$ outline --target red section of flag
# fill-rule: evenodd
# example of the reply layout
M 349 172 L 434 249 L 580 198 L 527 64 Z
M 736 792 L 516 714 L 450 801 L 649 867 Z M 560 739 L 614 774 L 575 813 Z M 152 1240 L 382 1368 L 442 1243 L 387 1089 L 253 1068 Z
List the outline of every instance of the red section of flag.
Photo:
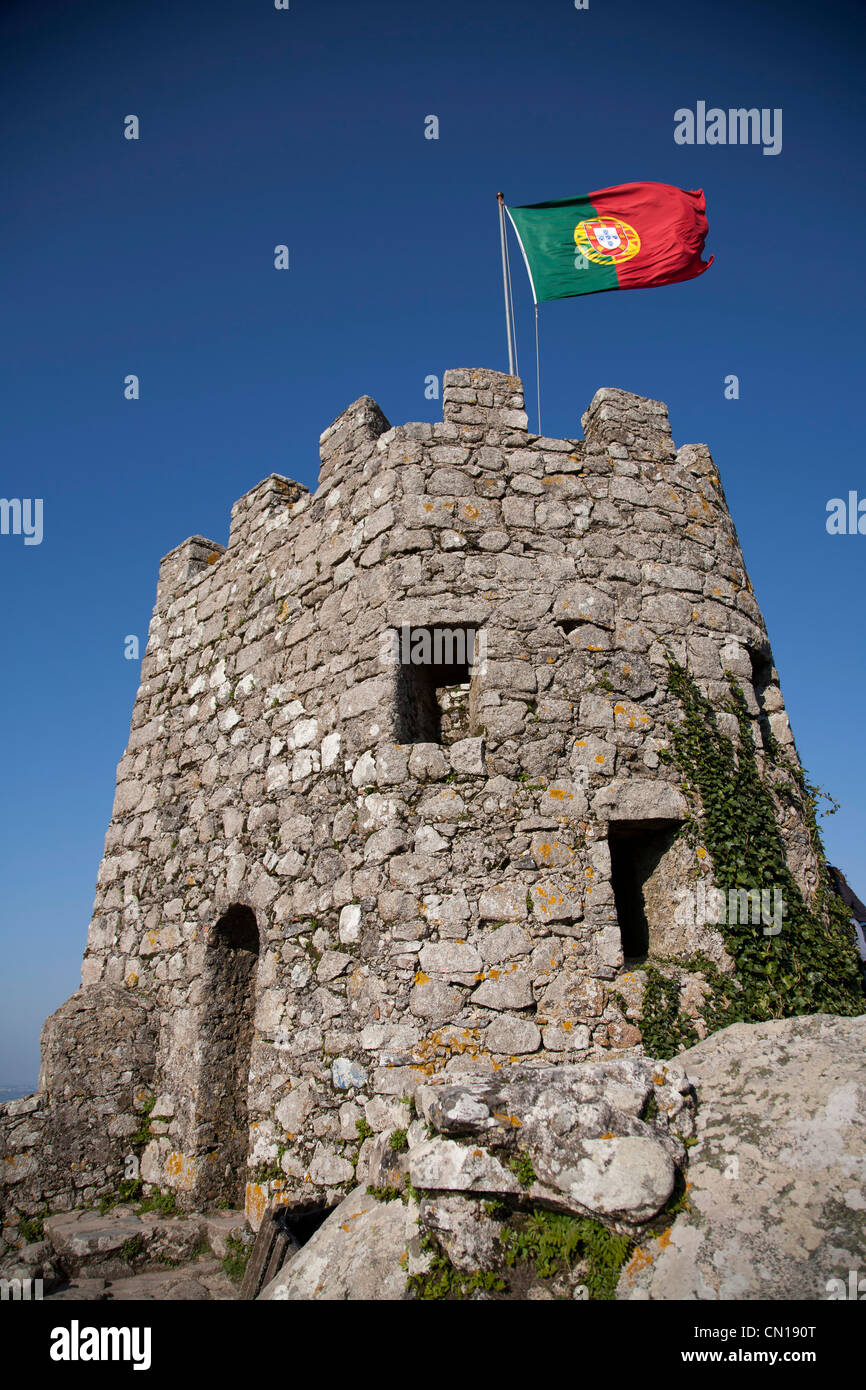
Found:
M 650 182 L 635 182 L 597 191 L 588 195 L 598 214 L 613 216 L 632 226 L 640 238 L 641 246 L 637 254 L 616 265 L 619 287 L 624 289 L 665 285 L 694 278 L 707 270 L 714 258 L 704 262 L 701 258 L 708 229 L 705 198 L 702 190 L 686 191 L 670 185 Z

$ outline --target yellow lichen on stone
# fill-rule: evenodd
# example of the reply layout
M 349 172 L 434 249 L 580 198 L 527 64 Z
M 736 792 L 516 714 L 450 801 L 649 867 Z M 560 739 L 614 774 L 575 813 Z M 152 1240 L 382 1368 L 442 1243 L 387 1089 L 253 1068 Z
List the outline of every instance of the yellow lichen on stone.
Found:
M 513 1128 L 521 1127 L 521 1122 L 516 1116 L 503 1112 L 493 1112 L 494 1118 L 506 1125 Z M 510 1061 L 515 1062 L 521 1059 L 514 1057 Z
M 167 1156 L 165 1163 L 165 1175 L 172 1180 L 171 1186 L 176 1190 L 187 1191 L 192 1189 L 194 1185 L 196 1168 L 196 1158 L 178 1151 L 174 1151 Z
M 267 1197 L 266 1188 L 259 1184 L 247 1183 L 245 1191 L 245 1214 L 254 1230 L 258 1230 L 267 1207 Z
M 642 1271 L 647 1268 L 653 1263 L 653 1259 L 649 1252 L 638 1246 L 624 1268 L 624 1273 L 627 1279 L 631 1281 Z

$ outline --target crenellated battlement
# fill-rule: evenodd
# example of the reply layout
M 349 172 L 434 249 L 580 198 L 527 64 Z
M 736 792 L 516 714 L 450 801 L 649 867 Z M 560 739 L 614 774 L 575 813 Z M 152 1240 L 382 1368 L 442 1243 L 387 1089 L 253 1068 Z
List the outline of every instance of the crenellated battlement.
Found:
M 501 473 L 508 461 L 514 473 L 545 480 L 549 490 L 551 470 L 580 475 L 593 467 L 593 456 L 600 453 L 620 459 L 619 472 L 637 474 L 675 456 L 666 405 L 613 388 L 600 388 L 582 417 L 585 439 L 559 440 L 530 435 L 520 379 L 485 369 L 454 369 L 443 374 L 443 422 L 418 422 L 392 428 L 376 402 L 367 395 L 352 403 L 321 436 L 319 485 L 315 494 L 292 479 L 274 473 L 246 493 L 232 507 L 229 550 L 251 549 L 277 527 L 297 525 L 292 533 L 307 532 L 299 548 L 307 554 L 322 542 L 326 552 L 341 548 L 329 543 L 336 526 L 344 521 L 343 512 L 334 512 L 339 491 L 390 467 L 407 472 L 402 490 L 407 496 L 417 491 L 417 447 L 427 447 L 427 473 L 438 473 L 431 486 L 440 495 L 449 475 L 458 495 L 471 492 L 475 475 Z M 225 547 L 201 537 L 192 537 L 169 553 L 161 564 L 159 602 L 181 592 L 186 584 L 225 553 Z M 690 471 L 719 480 L 705 446 L 686 446 L 681 462 Z M 309 504 L 324 500 L 325 516 Z M 637 461 L 630 469 L 624 461 L 631 457 Z M 390 487 L 385 480 L 378 491 Z

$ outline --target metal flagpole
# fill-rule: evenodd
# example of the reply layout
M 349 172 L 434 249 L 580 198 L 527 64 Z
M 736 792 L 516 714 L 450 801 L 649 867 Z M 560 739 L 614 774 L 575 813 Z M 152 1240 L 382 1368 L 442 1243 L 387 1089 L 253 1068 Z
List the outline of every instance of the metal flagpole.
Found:
M 513 329 L 509 291 L 504 195 L 500 190 L 497 194 L 499 209 L 503 278 L 508 350 L 509 376 L 515 376 L 513 345 Z

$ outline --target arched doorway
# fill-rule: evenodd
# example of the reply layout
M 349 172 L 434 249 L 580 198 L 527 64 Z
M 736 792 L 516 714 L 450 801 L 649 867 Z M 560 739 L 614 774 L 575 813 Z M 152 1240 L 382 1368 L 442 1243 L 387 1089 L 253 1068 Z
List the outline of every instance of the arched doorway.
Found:
M 199 1203 L 212 1205 L 221 1200 L 243 1207 L 249 1132 L 248 1093 L 253 1027 L 255 979 L 259 948 L 259 933 L 254 913 L 247 907 L 237 904 L 230 907 L 212 930 L 206 951 L 201 1033 L 201 1069 L 199 1078 L 196 1135 L 199 1180 L 197 1184 Z

